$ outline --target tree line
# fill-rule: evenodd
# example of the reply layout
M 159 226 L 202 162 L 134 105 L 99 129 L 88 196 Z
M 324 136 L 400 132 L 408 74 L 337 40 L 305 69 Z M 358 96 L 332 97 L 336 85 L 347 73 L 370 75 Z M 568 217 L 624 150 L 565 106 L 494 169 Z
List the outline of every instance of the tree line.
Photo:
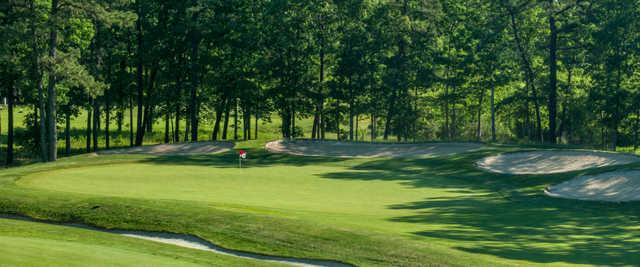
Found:
M 209 0 L 170 1 L 150 0 L 6 0 L 0 3 L 0 93 L 7 101 L 6 163 L 14 161 L 14 110 L 17 105 L 31 108 L 24 122 L 27 137 L 20 141 L 43 161 L 55 161 L 60 153 L 71 154 L 72 120 L 81 114 L 86 115 L 86 151 L 109 147 L 112 131 L 128 136 L 130 146 L 141 146 L 157 121 L 164 121 L 164 142 L 258 138 L 259 121 L 280 117 L 282 138 L 297 138 L 305 133 L 296 123 L 303 119 L 312 120 L 311 138 L 349 140 L 470 140 L 499 142 L 589 144 L 615 150 L 617 146 L 638 146 L 638 129 L 640 125 L 640 1 L 522 0 L 311 0 L 297 1 L 275 0 L 231 1 Z M 58 140 L 64 140 L 64 147 L 58 148 Z M 201 129 L 207 119 L 209 129 Z M 365 132 L 359 124 L 367 122 Z

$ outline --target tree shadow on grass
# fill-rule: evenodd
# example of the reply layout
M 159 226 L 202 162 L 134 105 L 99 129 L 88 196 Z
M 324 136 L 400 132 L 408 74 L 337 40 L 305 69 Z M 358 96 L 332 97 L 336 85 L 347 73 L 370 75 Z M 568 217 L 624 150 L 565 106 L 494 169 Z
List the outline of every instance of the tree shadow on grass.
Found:
M 541 263 L 563 262 L 581 264 L 614 265 L 637 265 L 640 261 L 640 232 L 627 228 L 637 225 L 640 220 L 638 216 L 638 208 L 631 204 L 583 202 L 542 197 L 518 196 L 507 199 L 486 196 L 462 198 L 428 198 L 423 201 L 392 206 L 391 209 L 407 209 L 415 211 L 414 215 L 391 218 L 391 221 L 397 222 L 441 225 L 440 229 L 415 232 L 415 235 L 463 242 L 457 248 L 468 252 L 493 255 L 508 259 L 525 260 Z
M 632 228 L 640 223 L 640 207 L 635 203 L 614 203 L 592 202 L 558 199 L 545 196 L 541 190 L 546 186 L 561 182 L 582 174 L 602 172 L 622 167 L 611 167 L 551 175 L 509 175 L 489 173 L 474 167 L 475 161 L 492 152 L 483 151 L 443 158 L 420 159 L 416 158 L 374 160 L 357 165 L 346 171 L 323 174 L 322 178 L 350 180 L 380 180 L 397 181 L 416 188 L 439 188 L 449 192 L 468 193 L 468 196 L 456 197 L 426 196 L 423 201 L 390 205 L 389 209 L 413 211 L 413 215 L 389 218 L 388 221 L 425 225 L 431 229 L 412 233 L 419 236 L 462 242 L 455 248 L 473 253 L 486 254 L 514 260 L 524 260 L 543 264 L 561 262 L 577 264 L 590 264 L 619 266 L 640 264 L 640 233 Z M 636 167 L 640 165 L 634 164 L 623 168 Z

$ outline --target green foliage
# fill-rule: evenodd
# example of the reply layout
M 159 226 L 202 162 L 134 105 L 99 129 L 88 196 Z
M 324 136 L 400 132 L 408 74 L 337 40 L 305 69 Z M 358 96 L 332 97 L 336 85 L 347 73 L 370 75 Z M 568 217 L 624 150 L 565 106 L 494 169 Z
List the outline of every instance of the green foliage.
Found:
M 168 118 L 170 129 L 176 129 L 176 119 L 183 127 L 174 131 L 182 133 L 200 124 L 215 125 L 205 131 L 205 136 L 232 138 L 237 124 L 241 138 L 249 135 L 251 121 L 277 116 L 281 118 L 281 136 L 294 138 L 297 124 L 312 119 L 311 137 L 321 138 L 321 132 L 338 133 L 347 138 L 418 140 L 492 140 L 492 116 L 497 141 L 522 143 L 537 142 L 596 145 L 612 149 L 637 143 L 638 77 L 638 1 L 493 1 L 423 1 L 409 0 L 387 1 L 175 1 L 171 2 L 150 0 L 137 1 L 59 0 L 59 13 L 50 17 L 52 2 L 19 0 L 4 4 L 1 10 L 2 32 L 7 37 L 0 51 L 3 88 L 13 82 L 17 87 L 21 104 L 37 105 L 41 97 L 37 89 L 39 79 L 48 86 L 48 74 L 55 74 L 58 100 L 64 115 L 91 107 L 99 112 L 98 118 L 120 118 L 135 105 L 148 129 Z M 47 56 L 51 29 L 59 33 L 55 59 Z M 556 46 L 552 50 L 552 17 L 555 21 Z M 358 126 L 359 121 L 368 121 L 365 127 Z M 551 132 L 558 137 L 550 141 Z M 185 141 L 183 137 L 168 141 Z

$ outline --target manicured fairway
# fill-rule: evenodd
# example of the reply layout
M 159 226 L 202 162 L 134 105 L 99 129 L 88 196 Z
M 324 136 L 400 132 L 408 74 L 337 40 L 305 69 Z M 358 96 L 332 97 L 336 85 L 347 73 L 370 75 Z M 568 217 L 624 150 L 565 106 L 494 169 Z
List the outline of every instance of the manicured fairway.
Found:
M 181 248 L 128 238 L 106 233 L 95 232 L 88 230 L 31 222 L 18 221 L 10 219 L 0 219 L 0 266 L 155 266 L 209 266 L 213 265 L 226 266 L 245 266 L 249 265 L 266 266 L 255 262 L 235 258 L 216 255 L 204 252 Z
M 21 210 L 14 203 L 31 201 L 43 204 L 35 195 L 44 195 L 57 200 L 46 209 L 76 216 L 98 224 L 192 232 L 228 247 L 270 254 L 338 260 L 363 265 L 457 265 L 461 266 L 614 264 L 632 265 L 640 261 L 640 234 L 637 230 L 639 210 L 634 203 L 620 204 L 576 201 L 550 198 L 544 195 L 542 189 L 578 174 L 600 172 L 605 169 L 557 175 L 528 175 L 516 176 L 488 173 L 474 167 L 473 163 L 486 155 L 509 151 L 502 147 L 493 150 L 441 158 L 361 159 L 309 158 L 250 151 L 252 158 L 243 169 L 236 169 L 235 154 L 200 156 L 101 156 L 97 158 L 77 157 L 62 162 L 54 169 L 42 166 L 20 173 L 21 178 L 6 188 L 8 197 L 0 198 L 8 209 Z M 72 208 L 59 207 L 66 199 L 73 202 Z M 26 211 L 40 213 L 35 209 L 29 203 Z

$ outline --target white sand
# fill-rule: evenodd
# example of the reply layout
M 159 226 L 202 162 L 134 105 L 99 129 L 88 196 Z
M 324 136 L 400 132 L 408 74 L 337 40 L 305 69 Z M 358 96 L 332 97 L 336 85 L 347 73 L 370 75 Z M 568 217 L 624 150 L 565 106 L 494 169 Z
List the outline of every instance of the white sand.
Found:
M 599 151 L 563 150 L 540 150 L 535 151 L 508 153 L 486 157 L 476 162 L 478 167 L 491 172 L 509 174 L 550 174 L 559 173 L 609 166 L 628 164 L 640 161 L 640 157 L 629 154 L 603 152 Z
M 624 170 L 622 171 L 616 171 L 593 175 L 580 176 L 565 182 L 550 187 L 544 192 L 549 196 L 572 199 L 619 202 L 634 201 L 640 200 L 640 170 Z
M 267 262 L 270 262 L 295 266 L 310 267 L 346 267 L 352 265 L 344 264 L 339 262 L 305 259 L 301 259 L 285 257 L 271 256 L 233 250 L 222 248 L 199 238 L 193 236 L 165 233 L 160 233 L 137 231 L 131 231 L 111 230 L 110 232 L 129 237 L 141 239 L 178 246 L 188 248 L 212 252 L 217 254 Z
M 445 156 L 478 150 L 484 147 L 481 143 L 427 143 L 405 144 L 358 143 L 350 142 L 324 141 L 309 141 L 305 140 L 287 141 L 280 140 L 267 143 L 265 147 L 268 151 L 276 153 L 285 153 L 294 155 L 307 156 L 349 157 L 361 157 L 365 158 L 378 157 L 395 157 L 418 156 L 434 157 Z
M 195 142 L 191 143 L 169 144 L 164 144 L 145 146 L 100 151 L 99 154 L 142 154 L 165 155 L 181 155 L 204 154 L 209 154 L 220 153 L 228 151 L 234 147 L 234 144 L 230 142 Z

